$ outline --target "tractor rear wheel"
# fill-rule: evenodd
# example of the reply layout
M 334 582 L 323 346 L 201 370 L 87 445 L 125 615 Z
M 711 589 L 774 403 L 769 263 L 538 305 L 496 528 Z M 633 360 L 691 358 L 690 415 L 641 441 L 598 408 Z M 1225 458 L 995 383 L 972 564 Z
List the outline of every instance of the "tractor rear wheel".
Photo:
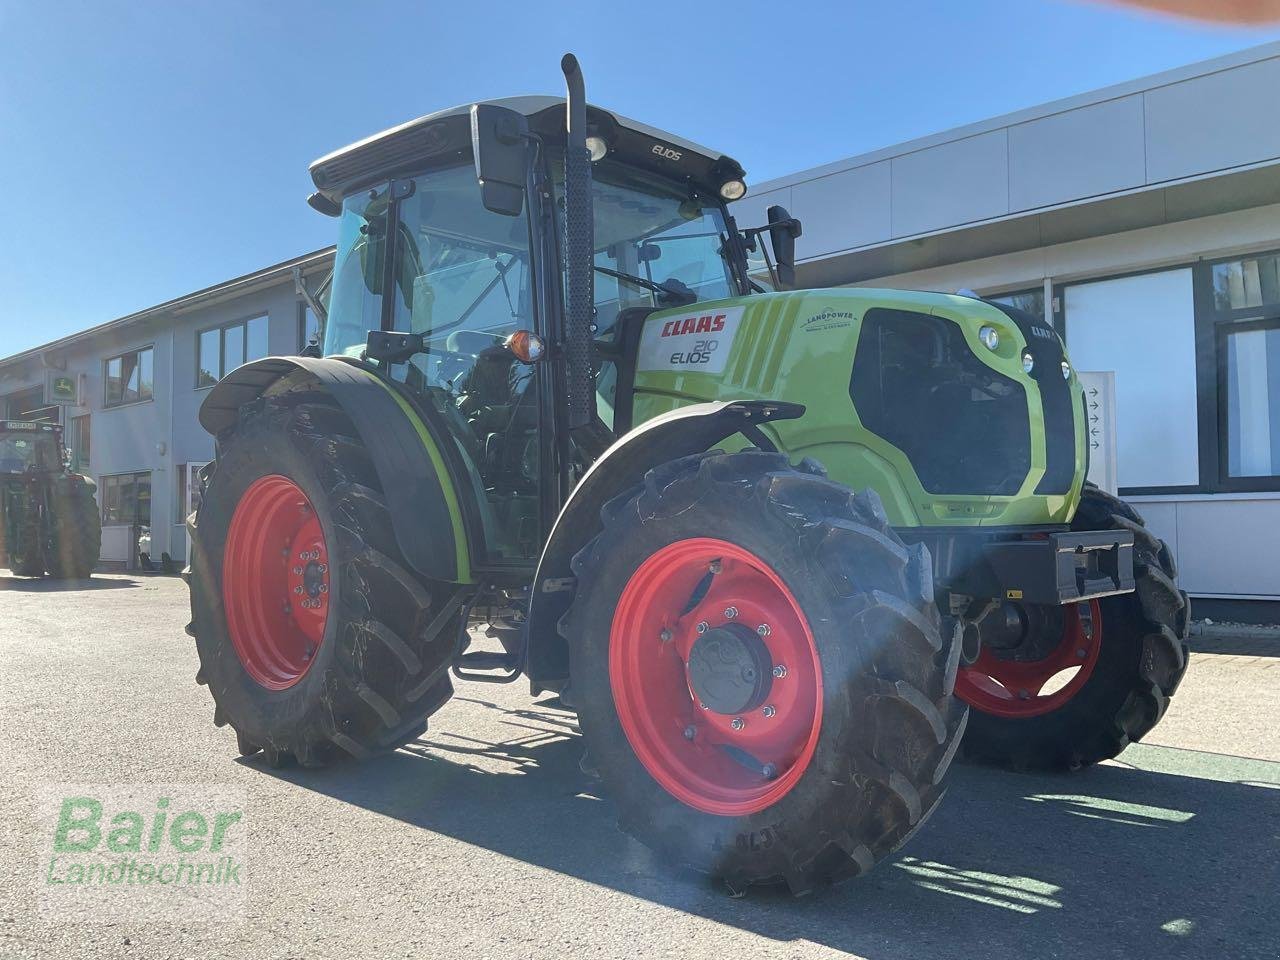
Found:
M 75 483 L 61 482 L 55 488 L 51 499 L 52 515 L 51 551 L 48 558 L 49 572 L 54 578 L 69 579 L 87 579 L 97 562 L 101 545 L 101 524 L 93 484 L 80 481 Z
M 964 759 L 1022 769 L 1075 769 L 1117 756 L 1129 743 L 1142 739 L 1161 719 L 1187 665 L 1188 597 L 1175 586 L 1176 569 L 1168 546 L 1153 535 L 1133 508 L 1091 484 L 1086 484 L 1072 528 L 1076 530 L 1126 530 L 1134 533 L 1135 592 L 1046 611 L 1032 620 L 1037 628 L 1021 646 L 1008 651 L 984 648 L 974 665 L 962 667 L 955 691 L 972 706 L 971 720 L 961 749 Z
M 561 628 L 570 646 L 569 699 L 577 710 L 590 761 L 615 804 L 621 826 L 666 859 L 721 877 L 733 888 L 783 881 L 798 895 L 820 884 L 865 872 L 917 830 L 942 797 L 944 776 L 959 743 L 967 711 L 951 696 L 960 646 L 940 637 L 928 549 L 904 546 L 890 529 L 878 497 L 829 482 L 811 460 L 792 468 L 784 455 L 754 452 L 701 454 L 650 470 L 642 485 L 605 505 L 602 532 L 574 558 L 578 592 Z
M 294 758 L 309 767 L 346 754 L 360 759 L 398 747 L 425 730 L 427 720 L 453 693 L 448 673 L 458 629 L 460 605 L 446 585 L 422 583 L 405 567 L 369 455 L 349 419 L 324 394 L 306 393 L 267 402 L 226 437 L 197 513 L 188 521 L 193 556 L 187 575 L 191 589 L 192 625 L 201 664 L 196 680 L 209 686 L 215 702 L 214 722 L 234 727 L 242 756 L 262 751 L 272 767 Z

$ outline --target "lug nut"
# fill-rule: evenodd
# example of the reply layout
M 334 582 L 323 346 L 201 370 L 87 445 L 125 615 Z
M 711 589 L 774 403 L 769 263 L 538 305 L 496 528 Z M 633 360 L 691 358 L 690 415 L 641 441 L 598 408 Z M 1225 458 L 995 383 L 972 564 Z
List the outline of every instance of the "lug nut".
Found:
M 294 588 L 294 593 L 299 595 L 303 593 L 303 587 L 300 585 Z
M 771 780 L 777 778 L 777 769 L 774 763 L 766 763 L 762 768 L 762 773 L 765 779 Z
M 738 615 L 738 610 L 735 606 L 727 607 L 724 612 L 725 619 L 735 619 Z
M 705 621 L 700 621 L 697 625 L 696 629 L 698 634 L 705 634 L 709 628 L 709 624 Z
M 318 571 L 323 574 L 323 573 L 327 572 L 327 564 L 321 562 L 318 566 Z
M 705 703 L 699 702 L 699 705 L 702 710 L 709 710 L 709 708 Z
M 710 573 L 715 574 L 719 574 L 722 569 L 722 561 L 717 559 L 710 562 L 708 568 Z
M 327 593 L 329 588 L 327 584 L 321 583 L 318 588 L 320 593 L 323 594 Z
M 663 643 L 669 642 L 674 638 L 671 630 L 667 628 L 663 628 L 659 635 L 660 639 Z
M 738 731 L 742 730 L 746 724 L 742 717 L 735 717 L 731 722 L 730 726 L 733 730 Z
M 689 725 L 684 728 L 683 734 L 686 740 L 694 741 L 696 734 L 696 729 L 693 725 Z
M 765 706 L 762 711 L 762 715 L 767 719 L 772 718 L 776 715 L 776 708 L 771 704 Z
M 774 677 L 778 679 L 786 678 L 787 674 L 787 668 L 783 664 L 774 665 L 772 672 Z
M 1082 659 L 1086 657 L 1087 653 L 1086 649 L 1082 648 L 1076 649 L 1076 656 Z
M 757 633 L 762 637 L 768 637 L 771 633 L 771 627 L 767 624 L 762 624 L 757 627 Z
M 301 575 L 303 572 L 303 568 L 300 566 L 294 566 L 292 572 L 296 575 Z

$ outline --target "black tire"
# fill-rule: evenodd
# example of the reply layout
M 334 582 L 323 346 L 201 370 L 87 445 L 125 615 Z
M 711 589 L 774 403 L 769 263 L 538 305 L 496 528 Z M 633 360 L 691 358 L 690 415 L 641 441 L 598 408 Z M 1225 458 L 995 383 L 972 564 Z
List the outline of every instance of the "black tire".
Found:
M 677 460 L 649 472 L 642 485 L 610 502 L 602 511 L 603 531 L 574 558 L 578 582 L 575 600 L 560 629 L 570 645 L 570 697 L 578 712 L 590 762 L 616 805 L 620 826 L 667 859 L 722 878 L 735 890 L 751 884 L 784 882 L 798 895 L 821 884 L 864 873 L 908 839 L 942 799 L 944 778 L 964 729 L 966 710 L 952 695 L 960 644 L 940 637 L 929 554 L 924 546 L 906 547 L 891 530 L 878 497 L 830 482 L 812 460 L 793 468 L 783 455 L 753 451 L 726 455 L 716 452 Z M 630 578 L 646 559 L 673 542 L 710 535 L 742 546 L 770 565 L 807 613 L 823 671 L 823 710 L 816 752 L 798 782 L 770 807 L 744 816 L 715 816 L 686 805 L 665 790 L 636 757 L 619 722 L 608 667 L 611 615 Z
M 42 577 L 45 572 L 45 543 L 40 512 L 34 504 L 28 503 L 28 509 L 17 522 L 16 542 L 10 545 L 9 561 L 12 573 L 17 576 L 30 577 Z
M 49 572 L 53 577 L 63 579 L 87 579 L 98 561 L 101 545 L 101 526 L 94 486 L 91 481 L 72 478 L 56 484 L 51 500 L 52 512 L 52 527 L 51 548 L 48 560 Z
M 190 585 L 193 633 L 201 662 L 196 681 L 208 685 L 215 703 L 214 722 L 233 726 L 242 756 L 262 751 L 271 766 L 295 759 L 308 767 L 347 755 L 361 759 L 392 750 L 422 733 L 427 719 L 453 694 L 449 674 L 461 608 L 457 587 L 420 582 L 408 569 L 399 550 L 373 465 L 351 421 L 324 394 L 306 393 L 264 403 L 225 439 L 196 514 L 188 519 L 192 561 L 185 575 Z M 270 474 L 283 474 L 303 490 L 317 513 L 329 551 L 330 598 L 335 597 L 314 662 L 294 685 L 281 690 L 268 690 L 246 673 L 229 635 L 222 601 L 223 553 L 229 525 L 242 495 L 252 482 Z
M 1176 567 L 1167 545 L 1148 530 L 1140 516 L 1125 502 L 1088 483 L 1071 527 L 1075 530 L 1127 530 L 1134 534 L 1135 593 L 1100 599 L 1101 645 L 1093 672 L 1074 697 L 1054 711 L 1038 716 L 1014 719 L 993 716 L 973 707 L 961 754 L 967 760 L 1029 770 L 1072 770 L 1115 757 L 1131 743 L 1141 740 L 1163 716 L 1185 672 L 1188 659 L 1186 640 L 1190 614 L 1189 598 L 1176 585 Z

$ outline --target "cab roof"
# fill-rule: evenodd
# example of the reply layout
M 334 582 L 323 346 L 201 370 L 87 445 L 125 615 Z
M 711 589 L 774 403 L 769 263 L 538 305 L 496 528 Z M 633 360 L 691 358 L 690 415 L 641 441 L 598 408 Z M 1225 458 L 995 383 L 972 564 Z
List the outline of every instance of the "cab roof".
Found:
M 321 157 L 310 165 L 310 173 L 318 191 L 329 200 L 339 203 L 345 195 L 391 177 L 415 173 L 429 168 L 471 162 L 470 103 L 433 113 L 381 132 Z M 634 120 L 588 105 L 588 135 L 601 135 L 609 145 L 609 156 L 667 178 L 685 181 L 714 193 L 725 180 L 744 179 L 744 170 L 735 160 L 717 151 Z M 531 95 L 484 101 L 522 114 L 529 119 L 530 129 L 555 146 L 563 144 L 565 129 L 565 99 L 560 97 Z

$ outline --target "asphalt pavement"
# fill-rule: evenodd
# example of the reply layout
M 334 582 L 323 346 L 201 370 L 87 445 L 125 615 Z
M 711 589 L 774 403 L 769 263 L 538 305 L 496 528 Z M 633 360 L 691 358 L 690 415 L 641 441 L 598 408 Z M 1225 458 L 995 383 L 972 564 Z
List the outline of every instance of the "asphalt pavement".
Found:
M 1280 957 L 1280 645 L 1199 637 L 1188 674 L 1164 723 L 1117 760 L 1070 776 L 1039 776 L 958 766 L 944 804 L 906 848 L 867 877 L 802 899 L 764 890 L 734 900 L 701 876 L 669 870 L 614 827 L 611 805 L 578 769 L 580 746 L 572 714 L 529 698 L 526 685 L 463 684 L 418 743 L 374 762 L 318 770 L 268 769 L 260 758 L 240 760 L 229 728 L 215 728 L 208 690 L 195 685 L 196 655 L 186 634 L 186 588 L 179 579 L 98 575 L 86 583 L 57 584 L 8 577 L 0 570 L 0 854 L 0 957 L 474 957 L 733 958 L 854 956 L 883 960 L 949 958 Z M 243 910 L 227 921 L 160 921 L 130 915 L 72 920 L 42 908 L 42 793 L 63 782 L 107 784 L 204 783 L 243 791 L 252 855 Z

